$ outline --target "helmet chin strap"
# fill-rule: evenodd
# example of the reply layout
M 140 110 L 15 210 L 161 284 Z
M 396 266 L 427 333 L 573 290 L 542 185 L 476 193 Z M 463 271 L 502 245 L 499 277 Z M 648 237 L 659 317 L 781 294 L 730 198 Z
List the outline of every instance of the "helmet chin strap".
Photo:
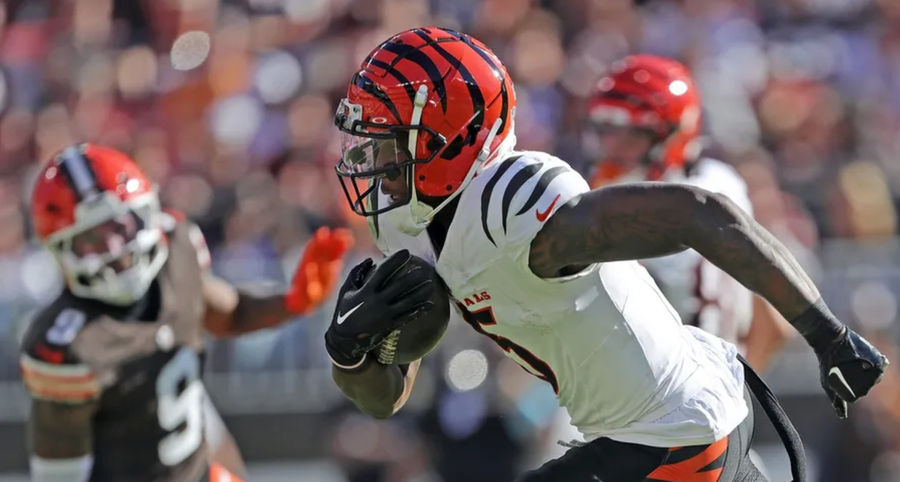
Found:
M 482 168 L 485 162 L 492 154 L 490 147 L 503 122 L 498 118 L 494 123 L 486 138 L 478 155 L 458 188 L 436 207 L 432 207 L 418 199 L 414 183 L 415 177 L 415 164 L 411 167 L 408 179 L 408 188 L 412 190 L 409 204 L 408 202 L 412 224 L 404 227 L 403 231 L 414 236 L 424 230 L 438 213 L 455 199 Z M 428 89 L 426 85 L 420 85 L 415 96 L 410 125 L 416 125 L 420 122 L 422 113 L 427 100 Z M 418 130 L 414 129 L 409 132 L 408 147 L 410 153 L 416 153 Z
M 502 121 L 498 118 L 494 123 L 486 138 L 478 155 L 458 188 L 439 204 L 434 208 L 418 200 L 416 190 L 412 181 L 415 179 L 415 165 L 411 170 L 412 173 L 409 185 L 412 190 L 410 202 L 409 204 L 413 222 L 413 230 L 417 230 L 416 234 L 426 228 L 437 214 L 459 196 L 465 187 L 469 184 L 476 174 L 482 170 L 485 162 L 489 159 L 492 153 L 490 147 L 500 128 Z

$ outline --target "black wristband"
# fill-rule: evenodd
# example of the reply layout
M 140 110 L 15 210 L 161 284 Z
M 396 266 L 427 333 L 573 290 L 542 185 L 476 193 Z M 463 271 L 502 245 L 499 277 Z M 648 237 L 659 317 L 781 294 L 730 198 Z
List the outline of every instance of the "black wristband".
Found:
M 804 313 L 789 321 L 806 340 L 811 347 L 818 352 L 825 349 L 833 342 L 841 337 L 845 331 L 845 327 L 830 310 L 822 298 L 818 298 L 820 299 L 808 308 Z

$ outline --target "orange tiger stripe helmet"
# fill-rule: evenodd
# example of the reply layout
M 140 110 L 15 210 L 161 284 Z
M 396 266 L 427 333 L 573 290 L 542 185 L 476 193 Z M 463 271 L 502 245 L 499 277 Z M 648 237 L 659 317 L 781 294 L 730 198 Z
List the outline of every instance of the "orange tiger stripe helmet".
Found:
M 336 168 L 349 203 L 358 215 L 373 216 L 406 204 L 418 207 L 412 214 L 424 223 L 464 188 L 481 166 L 490 161 L 506 140 L 513 141 L 513 120 L 516 103 L 514 86 L 503 64 L 487 46 L 469 35 L 438 27 L 413 28 L 395 35 L 377 47 L 367 56 L 351 79 L 347 94 L 338 107 L 334 122 L 342 132 L 342 157 Z M 381 181 L 404 176 L 407 186 L 415 186 L 402 197 L 393 196 L 381 205 L 378 201 Z M 433 200 L 423 207 L 420 198 Z

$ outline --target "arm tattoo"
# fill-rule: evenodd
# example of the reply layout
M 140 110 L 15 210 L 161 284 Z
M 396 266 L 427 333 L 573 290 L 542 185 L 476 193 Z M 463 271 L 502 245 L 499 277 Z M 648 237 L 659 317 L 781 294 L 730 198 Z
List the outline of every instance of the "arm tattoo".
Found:
M 764 297 L 789 320 L 800 315 L 819 299 L 818 290 L 787 249 L 768 232 L 726 197 L 689 186 L 657 183 L 643 183 L 604 188 L 584 193 L 559 209 L 532 241 L 530 265 L 534 273 L 542 277 L 558 276 L 567 266 L 582 265 L 597 262 L 657 257 L 692 248 L 725 271 L 748 288 Z

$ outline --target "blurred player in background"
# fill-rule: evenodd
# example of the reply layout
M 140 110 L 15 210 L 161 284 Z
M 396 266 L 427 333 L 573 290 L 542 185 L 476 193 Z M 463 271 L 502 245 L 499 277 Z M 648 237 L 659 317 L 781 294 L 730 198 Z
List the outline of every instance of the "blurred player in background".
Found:
M 588 441 L 524 477 L 523 481 L 658 480 L 764 480 L 747 457 L 753 422 L 744 387 L 743 368 L 733 345 L 682 322 L 643 268 L 632 260 L 695 249 L 745 285 L 764 296 L 805 336 L 819 358 L 823 387 L 839 416 L 846 416 L 848 403 L 867 393 L 882 375 L 887 359 L 832 315 L 812 282 L 785 248 L 728 198 L 690 185 L 636 184 L 590 190 L 583 178 L 563 161 L 543 152 L 515 152 L 514 119 L 516 100 L 512 82 L 500 60 L 485 45 L 470 36 L 446 29 L 432 27 L 407 30 L 383 42 L 361 63 L 334 118 L 342 134 L 342 158 L 336 167 L 349 202 L 356 213 L 368 216 L 377 245 L 389 258 L 375 267 L 370 259 L 353 269 L 343 285 L 325 341 L 338 387 L 366 413 L 388 417 L 406 402 L 416 371 L 379 363 L 371 353 L 387 335 L 417 314 L 432 309 L 418 270 L 401 270 L 412 253 L 434 264 L 468 324 L 491 339 L 526 370 L 549 384 Z M 395 300 L 398 291 L 412 296 Z
M 701 155 L 701 100 L 688 69 L 676 60 L 649 55 L 634 55 L 617 62 L 611 73 L 600 80 L 593 95 L 588 101 L 588 110 L 582 134 L 582 145 L 588 156 L 598 161 L 589 183 L 592 189 L 615 183 L 646 181 L 683 183 L 724 195 L 749 214 L 753 211 L 746 184 L 734 168 L 721 161 Z M 758 371 L 764 372 L 776 351 L 790 335 L 788 324 L 771 306 L 694 250 L 690 249 L 674 255 L 641 261 L 685 322 L 701 328 L 736 345 Z
M 242 476 L 243 464 L 230 436 L 208 426 L 222 423 L 206 396 L 201 380 L 205 331 L 217 336 L 231 336 L 277 326 L 298 314 L 309 313 L 323 301 L 339 277 L 343 254 L 352 242 L 347 231 L 321 228 L 307 245 L 288 293 L 258 297 L 240 291 L 209 273 L 210 256 L 199 228 L 177 214 L 161 210 L 154 186 L 126 154 L 100 145 L 80 144 L 65 148 L 41 170 L 32 196 L 31 213 L 37 235 L 58 261 L 67 285 L 63 293 L 32 322 L 24 339 L 21 358 L 22 376 L 33 401 L 28 431 L 33 481 L 164 481 L 235 480 L 234 472 Z

